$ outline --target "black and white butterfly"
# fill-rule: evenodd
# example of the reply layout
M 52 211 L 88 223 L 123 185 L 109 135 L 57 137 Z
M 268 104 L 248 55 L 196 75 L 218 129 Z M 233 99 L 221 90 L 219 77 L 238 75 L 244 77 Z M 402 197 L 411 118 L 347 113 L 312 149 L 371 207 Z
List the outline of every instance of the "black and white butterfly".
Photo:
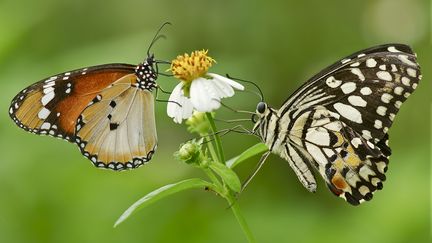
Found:
M 374 192 L 382 189 L 391 151 L 388 144 L 388 131 L 401 105 L 416 88 L 421 77 L 419 64 L 416 59 L 416 55 L 409 46 L 401 44 L 386 44 L 359 51 L 333 64 L 311 78 L 289 97 L 279 110 L 268 107 L 263 101 L 258 104 L 256 113 L 257 117 L 253 130 L 269 148 L 269 152 L 264 154 L 261 161 L 266 159 L 270 151 L 287 160 L 301 182 L 308 191 L 315 192 L 317 185 L 311 168 L 318 171 L 331 191 L 353 205 L 357 205 L 364 201 L 371 200 Z

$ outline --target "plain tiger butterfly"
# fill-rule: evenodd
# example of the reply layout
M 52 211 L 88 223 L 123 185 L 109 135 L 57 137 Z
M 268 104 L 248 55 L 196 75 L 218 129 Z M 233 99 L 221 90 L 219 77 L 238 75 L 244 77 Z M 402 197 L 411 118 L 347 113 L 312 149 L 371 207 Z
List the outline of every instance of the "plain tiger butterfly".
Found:
M 317 186 L 312 167 L 319 173 L 333 193 L 353 205 L 357 205 L 364 201 L 371 200 L 375 191 L 383 188 L 391 150 L 388 144 L 388 131 L 401 105 L 416 88 L 421 77 L 420 67 L 416 59 L 416 55 L 409 46 L 401 44 L 387 44 L 369 48 L 355 53 L 326 68 L 307 81 L 286 100 L 280 109 L 273 109 L 263 102 L 258 103 L 256 113 L 253 118 L 255 124 L 253 130 L 269 148 L 269 152 L 265 153 L 261 159 L 260 167 L 271 151 L 287 161 L 307 191 L 315 192 Z
M 115 170 L 120 170 L 136 168 L 150 160 L 157 147 L 157 139 L 154 109 L 154 98 L 152 91 L 157 88 L 156 80 L 158 76 L 158 64 L 167 62 L 155 60 L 154 55 L 150 55 L 150 49 L 157 39 L 163 36 L 158 33 L 168 23 L 164 23 L 158 30 L 147 51 L 147 58 L 141 63 L 137 65 L 127 64 L 108 64 L 83 68 L 58 74 L 42 80 L 33 84 L 19 92 L 12 101 L 9 110 L 9 115 L 20 128 L 32 133 L 60 138 L 76 144 L 84 156 L 91 160 L 95 166 Z

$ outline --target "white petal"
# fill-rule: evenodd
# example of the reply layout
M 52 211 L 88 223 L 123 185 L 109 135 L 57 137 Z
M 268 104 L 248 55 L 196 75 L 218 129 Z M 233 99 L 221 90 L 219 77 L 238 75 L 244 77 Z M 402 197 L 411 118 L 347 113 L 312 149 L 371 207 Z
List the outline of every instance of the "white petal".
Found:
M 211 79 L 213 86 L 214 89 L 217 94 L 220 98 L 228 97 L 232 97 L 234 94 L 234 90 L 230 85 L 225 82 L 218 79 Z
M 185 97 L 183 94 L 183 89 L 182 91 L 183 84 L 179 83 L 174 89 L 171 94 L 169 100 L 174 102 L 168 102 L 167 107 L 167 113 L 169 117 L 173 118 L 175 123 L 181 123 L 182 119 L 186 119 L 192 116 L 192 112 L 193 108 L 192 104 L 189 98 Z
M 213 73 L 207 73 L 207 75 L 214 78 L 222 81 L 239 90 L 244 90 L 244 86 L 226 77 Z
M 191 101 L 194 107 L 197 111 L 204 112 L 209 112 L 216 109 L 220 107 L 220 91 L 218 87 L 212 79 L 198 78 L 193 80 L 191 85 L 190 92 Z

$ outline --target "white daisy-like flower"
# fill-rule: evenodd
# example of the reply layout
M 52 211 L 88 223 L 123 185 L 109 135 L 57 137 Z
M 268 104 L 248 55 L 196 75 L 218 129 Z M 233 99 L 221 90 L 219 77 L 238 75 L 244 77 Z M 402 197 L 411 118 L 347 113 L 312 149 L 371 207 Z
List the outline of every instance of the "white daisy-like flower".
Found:
M 207 56 L 207 51 L 198 51 L 192 52 L 190 56 L 187 54 L 181 55 L 172 61 L 170 70 L 176 78 L 182 80 L 174 89 L 170 96 L 167 108 L 167 113 L 169 117 L 173 118 L 175 123 L 181 123 L 183 119 L 191 117 L 194 110 L 201 112 L 210 112 L 216 110 L 221 106 L 220 102 L 222 98 L 231 97 L 234 95 L 234 89 L 240 90 L 244 90 L 244 86 L 226 77 L 213 73 L 207 72 L 214 61 L 211 57 Z

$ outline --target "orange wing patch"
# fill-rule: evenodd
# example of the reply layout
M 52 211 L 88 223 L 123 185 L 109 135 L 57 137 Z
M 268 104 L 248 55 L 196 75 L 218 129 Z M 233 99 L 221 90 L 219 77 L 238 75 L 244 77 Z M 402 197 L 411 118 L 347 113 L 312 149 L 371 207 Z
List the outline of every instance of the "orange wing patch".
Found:
M 70 95 L 66 98 L 59 102 L 54 112 L 58 112 L 61 114 L 68 114 L 59 117 L 59 125 L 66 133 L 71 134 L 75 132 L 76 122 L 79 116 L 86 107 L 96 96 L 99 93 L 105 88 L 111 84 L 125 75 L 125 73 L 119 73 L 97 73 L 86 76 L 78 80 L 73 82 L 75 84 Z
M 13 100 L 9 112 L 11 117 L 18 126 L 29 132 L 45 135 L 44 134 L 62 138 L 70 141 L 74 141 L 76 121 L 79 115 L 94 98 L 99 93 L 105 88 L 117 80 L 129 73 L 133 72 L 133 69 L 127 69 L 128 65 L 121 68 L 114 68 L 105 70 L 103 65 L 87 69 L 78 70 L 57 75 L 42 81 L 36 83 L 21 91 Z

